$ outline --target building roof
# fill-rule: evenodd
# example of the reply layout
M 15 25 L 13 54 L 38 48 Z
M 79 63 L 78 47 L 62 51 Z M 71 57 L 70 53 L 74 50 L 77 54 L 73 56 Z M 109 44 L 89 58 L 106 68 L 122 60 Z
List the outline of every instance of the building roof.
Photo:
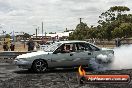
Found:
M 47 36 L 54 37 L 59 36 L 57 37 L 69 36 L 70 33 L 74 31 L 70 31 L 68 32 L 64 32 L 52 34 L 46 34 L 46 35 Z M 43 35 L 42 34 L 38 34 L 37 36 L 41 36 Z M 33 35 L 34 38 L 35 36 L 37 35 Z M 46 36 L 45 35 L 44 33 L 43 36 Z

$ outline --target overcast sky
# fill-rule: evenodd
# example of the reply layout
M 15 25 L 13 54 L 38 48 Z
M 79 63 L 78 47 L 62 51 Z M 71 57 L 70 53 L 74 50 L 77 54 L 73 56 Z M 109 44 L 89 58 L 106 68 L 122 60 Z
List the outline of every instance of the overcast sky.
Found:
M 0 33 L 2 29 L 3 30 L 6 30 L 8 33 L 14 30 L 15 31 L 20 32 L 22 31 L 30 33 L 30 34 L 35 33 L 35 28 L 39 26 L 40 28 L 40 33 L 41 31 L 41 23 L 43 20 L 44 24 L 44 30 L 47 32 L 62 32 L 66 29 L 65 28 L 71 29 L 75 29 L 76 25 L 79 23 L 79 19 L 80 17 L 83 18 L 83 22 L 87 23 L 89 25 L 97 25 L 98 18 L 101 13 L 109 9 L 111 6 L 120 5 L 126 6 L 132 9 L 132 4 L 131 6 L 132 0 L 0 0 Z

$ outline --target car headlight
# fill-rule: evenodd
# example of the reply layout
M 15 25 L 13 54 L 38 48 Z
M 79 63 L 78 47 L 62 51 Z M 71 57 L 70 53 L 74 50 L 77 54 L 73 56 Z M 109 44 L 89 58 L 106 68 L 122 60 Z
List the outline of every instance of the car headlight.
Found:
M 27 58 L 17 58 L 14 60 L 21 61 L 27 61 Z

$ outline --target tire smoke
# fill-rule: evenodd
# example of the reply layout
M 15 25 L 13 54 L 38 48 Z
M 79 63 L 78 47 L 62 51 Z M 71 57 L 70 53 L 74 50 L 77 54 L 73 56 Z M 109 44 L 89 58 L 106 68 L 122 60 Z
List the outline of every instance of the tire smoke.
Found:
M 94 58 L 90 60 L 90 63 L 94 70 L 96 71 L 100 71 L 113 70 L 117 70 L 128 69 L 132 69 L 132 45 L 126 45 L 112 49 L 114 50 L 114 57 L 112 63 L 109 65 L 102 63 L 98 63 L 97 61 L 98 59 L 104 61 L 102 62 L 107 62 L 109 59 L 109 57 L 105 55 L 99 54 L 101 55 L 98 55 L 96 59 Z
M 126 46 L 122 46 L 118 48 L 115 48 L 114 51 L 115 54 L 114 55 L 115 57 L 113 63 L 111 64 L 111 68 L 109 69 L 116 70 L 128 69 L 132 69 L 132 45 L 124 45 Z

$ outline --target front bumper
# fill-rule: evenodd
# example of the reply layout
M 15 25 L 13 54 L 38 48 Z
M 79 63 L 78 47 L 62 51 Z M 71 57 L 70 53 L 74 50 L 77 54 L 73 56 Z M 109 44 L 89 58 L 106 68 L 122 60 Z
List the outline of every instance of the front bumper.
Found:
M 33 64 L 29 61 L 28 61 L 21 59 L 15 59 L 13 63 L 19 67 L 20 68 L 26 69 L 30 69 L 32 65 Z

